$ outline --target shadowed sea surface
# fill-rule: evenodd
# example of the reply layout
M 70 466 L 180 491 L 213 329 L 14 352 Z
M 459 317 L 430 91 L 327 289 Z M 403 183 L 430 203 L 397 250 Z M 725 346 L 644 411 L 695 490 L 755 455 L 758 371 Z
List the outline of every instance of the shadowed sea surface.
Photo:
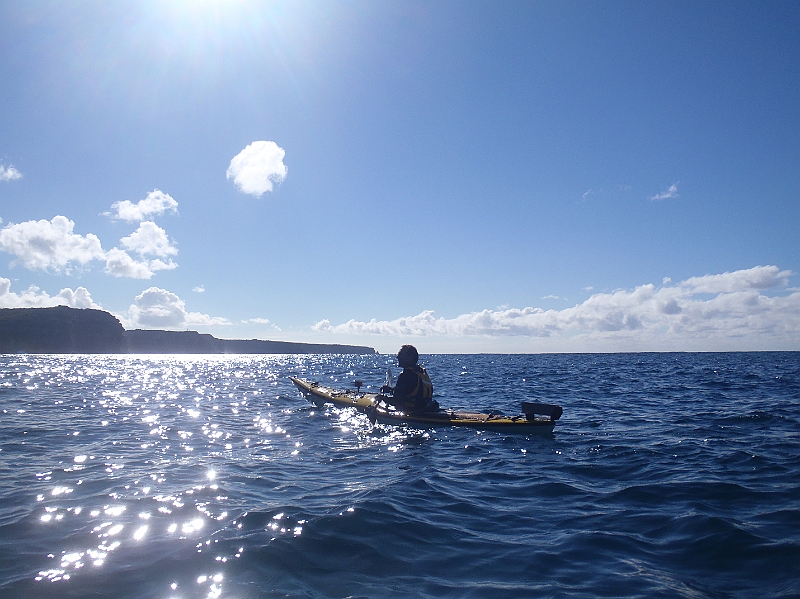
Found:
M 552 434 L 526 436 L 445 428 L 428 431 L 371 425 L 365 415 L 327 406 L 320 410 L 303 399 L 287 378 L 293 375 L 347 388 L 357 377 L 376 390 L 394 359 L 390 356 L 0 356 L 0 596 L 34 598 L 91 597 L 137 598 L 378 597 L 800 597 L 800 353 L 496 355 L 424 355 L 440 405 L 518 414 L 522 399 L 562 404 L 565 412 Z

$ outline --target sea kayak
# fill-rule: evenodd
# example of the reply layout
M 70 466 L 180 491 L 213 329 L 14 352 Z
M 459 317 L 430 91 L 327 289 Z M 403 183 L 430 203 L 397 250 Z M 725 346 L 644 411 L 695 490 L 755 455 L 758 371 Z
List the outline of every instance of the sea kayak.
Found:
M 354 390 L 339 390 L 317 383 L 294 377 L 289 377 L 306 398 L 320 408 L 327 403 L 342 407 L 352 407 L 361 412 L 368 414 L 371 420 L 383 424 L 412 426 L 422 428 L 429 428 L 453 426 L 482 430 L 499 431 L 528 434 L 529 433 L 552 432 L 556 421 L 561 416 L 562 410 L 560 406 L 527 402 L 522 402 L 522 415 L 510 416 L 454 410 L 442 410 L 409 414 L 398 410 L 384 401 L 386 397 L 381 394 L 362 392 L 358 389 Z

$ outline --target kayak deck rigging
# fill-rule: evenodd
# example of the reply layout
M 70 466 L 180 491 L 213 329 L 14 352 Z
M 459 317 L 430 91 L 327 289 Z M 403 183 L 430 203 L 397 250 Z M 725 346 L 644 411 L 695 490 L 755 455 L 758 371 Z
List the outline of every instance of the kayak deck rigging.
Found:
M 539 432 L 551 432 L 562 411 L 561 407 L 548 404 L 523 402 L 523 414 L 515 416 L 454 410 L 441 410 L 428 412 L 406 413 L 396 409 L 385 402 L 386 396 L 378 393 L 367 393 L 359 391 L 339 390 L 314 382 L 294 377 L 289 378 L 307 399 L 321 408 L 326 402 L 341 407 L 354 407 L 359 411 L 367 414 L 373 422 L 395 425 L 410 425 L 424 428 L 440 426 L 458 426 L 481 430 L 493 430 L 524 433 Z

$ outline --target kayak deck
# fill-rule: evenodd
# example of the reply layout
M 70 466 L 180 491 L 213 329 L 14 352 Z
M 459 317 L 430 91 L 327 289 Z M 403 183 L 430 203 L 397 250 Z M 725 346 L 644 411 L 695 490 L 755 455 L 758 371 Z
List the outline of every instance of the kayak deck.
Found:
M 352 407 L 369 415 L 371 420 L 384 424 L 397 425 L 409 425 L 425 428 L 448 426 L 458 426 L 481 430 L 491 430 L 520 433 L 543 432 L 552 432 L 556 419 L 530 415 L 510 416 L 462 411 L 446 410 L 408 414 L 393 408 L 384 403 L 385 396 L 374 393 L 363 393 L 359 391 L 343 391 L 294 377 L 289 377 L 306 398 L 319 407 L 328 402 L 339 407 Z

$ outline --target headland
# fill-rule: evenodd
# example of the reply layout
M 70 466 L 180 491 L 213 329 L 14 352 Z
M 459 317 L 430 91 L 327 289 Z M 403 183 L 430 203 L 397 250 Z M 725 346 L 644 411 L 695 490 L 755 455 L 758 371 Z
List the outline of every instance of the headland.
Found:
M 28 353 L 43 354 L 83 353 L 90 354 L 106 353 L 127 354 L 375 354 L 372 347 L 348 345 L 301 343 L 252 339 L 223 339 L 194 331 L 126 330 L 117 318 L 105 311 L 93 309 L 79 309 L 62 306 L 48 308 L 14 308 L 0 309 L 0 353 Z

